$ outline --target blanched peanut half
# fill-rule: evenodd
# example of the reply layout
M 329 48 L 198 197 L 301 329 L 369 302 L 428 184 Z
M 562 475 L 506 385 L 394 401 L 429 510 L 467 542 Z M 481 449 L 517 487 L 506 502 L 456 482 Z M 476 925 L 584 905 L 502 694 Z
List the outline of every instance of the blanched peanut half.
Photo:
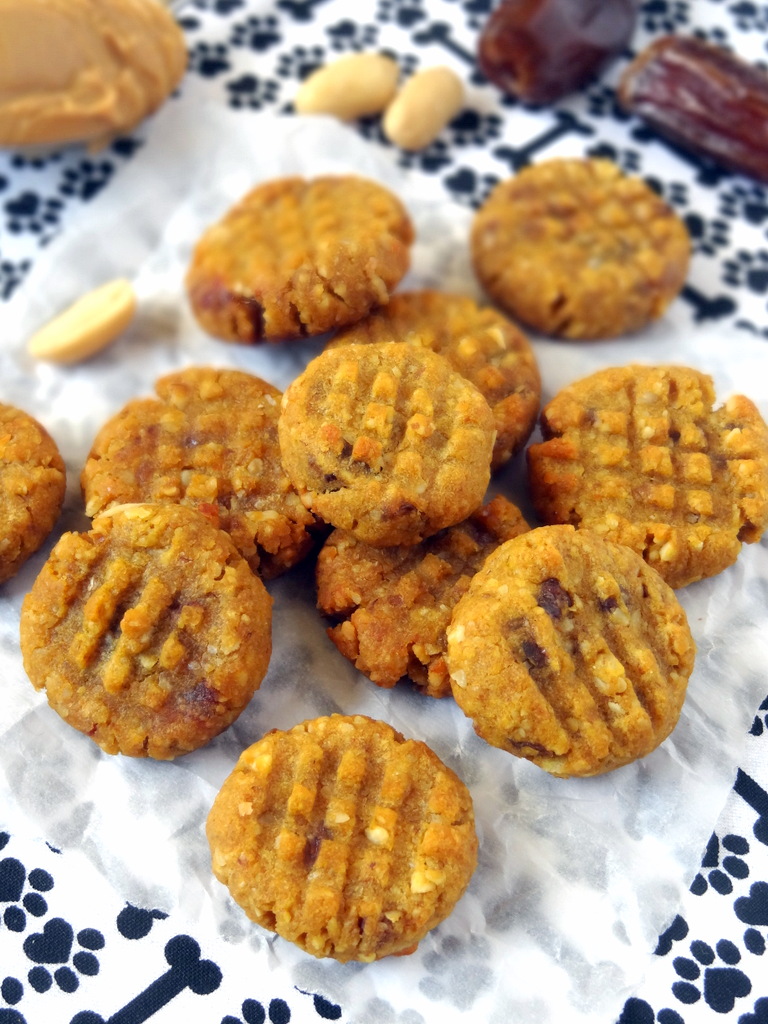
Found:
M 356 53 L 342 57 L 312 73 L 302 84 L 294 100 L 296 113 L 327 113 L 345 121 L 379 113 L 385 109 L 396 93 L 399 66 L 396 61 L 383 55 L 372 53 Z
M 35 334 L 28 343 L 28 351 L 34 358 L 60 363 L 70 363 L 88 358 L 113 341 L 128 326 L 135 312 L 136 299 L 133 287 L 128 280 L 116 279 L 86 294 Z
M 464 101 L 464 86 L 458 76 L 447 67 L 437 66 L 415 73 L 404 85 L 385 112 L 382 126 L 384 134 L 389 140 L 402 149 L 413 150 L 424 148 L 434 140 L 448 123 L 462 108 Z

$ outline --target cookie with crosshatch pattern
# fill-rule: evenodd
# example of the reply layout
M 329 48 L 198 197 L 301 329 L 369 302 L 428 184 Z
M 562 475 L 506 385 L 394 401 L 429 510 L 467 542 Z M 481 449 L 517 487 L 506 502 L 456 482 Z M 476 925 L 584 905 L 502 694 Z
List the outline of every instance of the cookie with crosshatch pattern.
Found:
M 66 489 L 66 468 L 57 445 L 46 429 L 32 416 L 14 406 L 0 403 L 0 584 L 15 575 L 31 555 L 39 549 L 51 532 L 61 510 Z
M 631 549 L 570 526 L 544 526 L 505 542 L 490 554 L 454 610 L 448 632 L 448 657 L 453 695 L 479 735 L 490 744 L 527 759 L 557 777 L 600 775 L 649 754 L 668 736 L 678 721 L 696 651 L 684 611 L 671 587 Z
M 743 542 L 758 542 L 768 523 L 768 429 L 753 401 L 737 394 L 716 408 L 713 379 L 698 370 L 680 366 L 631 365 L 600 370 L 563 388 L 541 411 L 542 442 L 531 445 L 527 451 L 531 494 L 537 511 L 545 523 L 568 523 L 595 531 L 607 539 L 624 544 L 641 554 L 674 588 L 717 574 L 735 561 Z
M 89 532 L 63 534 L 21 605 L 20 638 L 24 667 L 35 689 L 45 690 L 49 704 L 70 725 L 93 739 L 105 752 L 167 760 L 201 747 L 236 720 L 262 682 L 271 654 L 271 599 L 228 535 L 195 510 L 178 505 L 134 504 L 114 507 L 96 517 Z
M 444 356 L 456 370 L 477 386 L 492 408 L 497 430 L 491 469 L 498 469 L 521 449 L 533 430 L 541 399 L 540 375 L 533 350 L 526 336 L 504 315 L 492 307 L 479 305 L 470 296 L 426 290 L 396 292 L 385 306 L 376 310 L 357 323 L 337 333 L 328 345 L 390 341 L 404 341 L 421 345 Z
M 93 443 L 80 478 L 88 516 L 93 516 L 116 504 L 139 502 L 183 504 L 217 516 L 219 526 L 229 534 L 251 567 L 264 578 L 274 578 L 300 561 L 314 546 L 317 523 L 290 484 L 281 463 L 277 430 L 281 392 L 265 381 L 242 370 L 192 366 L 164 376 L 155 383 L 156 397 L 135 398 L 103 425 Z
M 303 501 L 323 521 L 350 532 L 367 543 L 383 546 L 415 543 L 464 519 L 481 505 L 489 479 L 495 429 L 493 414 L 484 397 L 470 381 L 458 374 L 442 356 L 416 345 L 389 342 L 325 348 L 284 391 L 278 429 L 283 466 Z
M 379 183 L 354 175 L 327 175 L 308 179 L 296 176 L 273 179 L 256 186 L 202 234 L 194 249 L 185 280 L 192 311 L 203 329 L 221 340 L 244 343 L 268 342 L 320 334 L 358 320 L 375 306 L 384 303 L 409 268 L 413 226 L 405 207 L 393 193 Z
M 499 494 L 462 522 L 437 534 L 416 545 L 378 548 L 357 540 L 348 531 L 334 530 L 319 551 L 316 568 L 318 609 L 338 622 L 327 631 L 339 651 L 376 684 L 387 689 L 407 675 L 428 696 L 439 698 L 451 694 L 446 657 L 446 633 L 452 610 L 488 554 L 504 541 L 529 529 L 518 507 Z
M 463 782 L 421 741 L 406 738 L 387 724 L 364 716 L 332 715 L 303 722 L 287 730 L 273 730 L 244 751 L 216 797 L 206 824 L 214 874 L 251 919 L 317 957 L 366 962 L 413 952 L 426 933 L 447 917 L 465 890 L 476 865 L 478 847 L 471 796 Z

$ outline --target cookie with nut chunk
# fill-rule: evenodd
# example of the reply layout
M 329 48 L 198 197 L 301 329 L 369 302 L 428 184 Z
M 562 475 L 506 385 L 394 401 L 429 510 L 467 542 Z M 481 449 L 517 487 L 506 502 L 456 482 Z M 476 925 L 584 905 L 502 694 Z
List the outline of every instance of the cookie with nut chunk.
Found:
M 674 592 L 654 569 L 628 548 L 570 526 L 540 527 L 502 544 L 487 560 L 454 610 L 448 634 L 448 656 L 454 697 L 481 737 L 493 745 L 528 760 L 558 777 L 599 775 L 645 756 L 666 739 L 679 719 L 696 651 L 684 611 Z
M 378 686 L 389 688 L 408 676 L 425 695 L 438 698 L 451 694 L 446 655 L 446 632 L 453 609 L 488 554 L 504 541 L 529 529 L 518 507 L 499 494 L 463 522 L 445 530 L 416 545 L 381 548 L 365 544 L 346 531 L 334 530 L 319 552 L 316 569 L 318 608 L 337 622 L 327 632 L 338 649 Z
M 407 739 L 385 723 L 362 716 L 333 715 L 303 722 L 286 731 L 274 730 L 245 750 L 214 801 L 206 825 L 214 873 L 252 920 L 317 957 L 366 962 L 413 952 L 426 933 L 447 917 L 467 887 L 476 864 L 477 844 L 471 796 L 462 780 L 422 741 Z
M 618 166 L 605 159 L 556 158 L 526 167 L 514 176 L 499 183 L 477 211 L 471 229 L 471 256 L 477 277 L 489 295 L 513 317 L 544 334 L 570 340 L 610 338 L 638 331 L 660 317 L 681 290 L 688 274 L 691 245 L 686 225 L 670 206 L 640 178 L 624 175 Z
M 57 445 L 46 429 L 33 417 L 16 407 L 0 403 L 0 584 L 15 575 L 31 555 L 39 549 L 51 532 L 61 511 L 66 487 L 66 468 Z
M 20 638 L 24 667 L 35 689 L 45 691 L 49 704 L 70 725 L 89 737 L 107 753 L 166 760 L 199 748 L 228 727 L 238 717 L 262 682 L 271 654 L 271 600 L 259 578 L 251 570 L 229 537 L 196 510 L 177 505 L 134 504 L 115 507 L 96 517 L 89 532 L 64 534 L 57 542 L 21 607 Z
M 409 268 L 413 226 L 407 211 L 395 195 L 379 183 L 353 175 L 328 175 L 315 178 L 287 177 L 267 181 L 255 187 L 203 233 L 195 247 L 186 276 L 186 287 L 193 313 L 204 330 L 221 340 L 243 343 L 270 342 L 315 335 L 352 323 L 386 300 Z
M 491 469 L 498 469 L 522 448 L 533 430 L 541 399 L 541 381 L 534 352 L 525 334 L 505 316 L 493 307 L 480 305 L 469 296 L 426 289 L 395 293 L 386 306 L 378 309 L 354 325 L 337 333 L 329 344 L 333 345 L 390 341 L 408 341 L 443 355 L 456 370 L 476 385 L 493 409 L 497 430 Z
M 590 529 L 639 553 L 675 588 L 718 574 L 736 560 L 743 542 L 758 542 L 768 524 L 768 428 L 752 400 L 736 394 L 717 407 L 713 379 L 697 370 L 679 366 L 631 365 L 604 369 L 564 387 L 544 408 L 541 415 L 542 442 L 531 445 L 527 451 L 531 492 L 535 508 L 545 523 L 566 523 Z
M 488 482 L 495 435 L 494 416 L 483 395 L 441 356 L 417 345 L 388 342 L 326 348 L 284 392 L 278 428 L 283 464 L 292 483 L 307 506 L 325 522 L 354 534 L 359 539 L 376 546 L 411 545 L 466 518 L 481 505 Z
M 230 534 L 242 555 L 263 578 L 273 578 L 298 563 L 314 547 L 317 523 L 290 484 L 282 466 L 277 431 L 281 392 L 265 381 L 244 371 L 203 366 L 186 368 L 160 378 L 155 384 L 156 396 L 131 400 L 103 426 L 93 443 L 80 478 L 88 516 L 93 516 L 117 504 L 140 502 L 186 505 L 217 517 L 219 526 Z

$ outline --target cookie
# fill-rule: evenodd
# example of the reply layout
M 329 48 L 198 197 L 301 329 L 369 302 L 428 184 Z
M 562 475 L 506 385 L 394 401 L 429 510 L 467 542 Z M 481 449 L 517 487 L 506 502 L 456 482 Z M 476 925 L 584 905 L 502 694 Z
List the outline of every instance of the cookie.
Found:
M 207 821 L 213 872 L 251 919 L 315 956 L 369 962 L 388 956 L 412 953 L 425 934 L 447 917 L 467 887 L 476 864 L 477 842 L 471 797 L 465 785 L 423 742 L 406 739 L 387 724 L 361 716 L 334 715 L 301 723 L 286 731 L 274 730 L 245 750 L 215 799 Z
M 50 533 L 61 511 L 66 487 L 66 469 L 57 445 L 42 425 L 27 413 L 12 406 L 0 403 L 0 584 L 15 575 L 30 556 L 38 550 Z
M 529 478 L 533 503 L 545 524 L 564 523 L 586 527 L 641 554 L 675 589 L 718 573 L 734 562 L 743 542 L 758 542 L 768 522 L 768 429 L 753 402 L 737 394 L 716 409 L 712 378 L 694 369 L 677 366 L 631 365 L 601 370 L 566 387 L 545 406 L 540 420 L 544 441 L 528 447 Z
M 682 288 L 688 272 L 691 245 L 687 229 L 674 210 L 641 179 L 624 175 L 612 161 L 596 159 L 552 159 L 525 168 L 497 185 L 475 215 L 471 228 L 471 257 L 477 277 L 489 295 L 512 316 L 544 334 L 566 339 L 601 339 L 635 332 L 661 316 Z
M 454 610 L 448 634 L 448 655 L 453 695 L 481 738 L 560 777 L 598 775 L 650 754 L 669 734 L 678 721 L 696 651 L 686 618 L 673 590 L 634 551 L 572 526 L 552 526 L 535 529 L 501 545 L 489 557 Z
M 254 188 L 201 236 L 194 249 L 185 284 L 193 313 L 204 330 L 222 340 L 241 343 L 270 342 L 317 334 L 352 323 L 386 300 L 409 267 L 413 227 L 405 208 L 389 190 L 375 182 L 352 175 L 330 175 L 309 179 L 290 177 L 270 180 Z
M 474 383 L 488 401 L 495 416 L 496 436 L 491 469 L 497 469 L 517 453 L 529 438 L 535 424 L 541 397 L 540 375 L 532 348 L 527 338 L 508 318 L 489 306 L 480 306 L 469 296 L 443 293 L 433 290 L 395 293 L 386 306 L 373 312 L 356 324 L 337 333 L 329 344 L 334 347 L 340 344 L 403 341 L 419 344 L 444 356 L 455 370 Z
M 92 738 L 105 752 L 167 760 L 199 748 L 229 726 L 244 709 L 266 673 L 271 651 L 271 598 L 228 537 L 197 511 L 180 506 L 118 505 L 95 519 L 89 532 L 63 534 L 22 604 L 20 634 L 24 667 L 35 689 L 45 690 L 49 704 L 67 723 Z
M 324 521 L 376 546 L 413 544 L 467 517 L 481 505 L 490 477 L 490 462 L 495 436 L 493 412 L 475 386 L 453 370 L 442 356 L 412 344 L 390 342 L 325 349 L 284 392 L 278 430 L 284 468 L 306 505 Z
M 440 532 L 417 545 L 405 547 L 376 548 L 355 539 L 349 532 L 337 530 L 331 534 L 319 552 L 316 569 L 318 608 L 339 622 L 327 631 L 339 651 L 376 684 L 388 689 L 407 676 L 428 696 L 439 698 L 451 694 L 446 658 L 446 632 L 453 608 L 490 551 L 503 542 L 529 529 L 518 508 L 499 494 L 463 522 Z
M 217 516 L 219 527 L 228 532 L 251 567 L 265 578 L 273 578 L 299 562 L 314 547 L 315 520 L 291 486 L 281 464 L 277 428 L 281 392 L 259 378 L 240 370 L 190 367 L 157 380 L 155 398 L 134 399 L 104 425 L 95 440 L 80 478 L 87 512 L 91 517 L 114 505 L 134 502 L 183 504 Z

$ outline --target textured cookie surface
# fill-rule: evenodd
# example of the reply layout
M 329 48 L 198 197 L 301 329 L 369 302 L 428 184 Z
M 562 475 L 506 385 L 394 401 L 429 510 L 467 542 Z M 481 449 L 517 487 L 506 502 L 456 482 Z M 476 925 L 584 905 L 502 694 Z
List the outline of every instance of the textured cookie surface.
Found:
M 490 462 L 495 433 L 493 414 L 480 392 L 437 354 L 415 345 L 390 342 L 325 349 L 285 391 L 278 428 L 284 468 L 305 503 L 323 520 L 374 545 L 411 544 L 460 521 L 480 506 L 490 478 Z
M 65 467 L 57 446 L 45 429 L 32 417 L 18 408 L 0 403 L 0 584 L 15 575 L 30 555 L 38 549 L 50 533 L 59 515 L 64 498 L 66 482 Z
M 455 370 L 474 383 L 485 397 L 494 414 L 497 434 L 491 468 L 496 469 L 518 452 L 527 440 L 535 424 L 541 397 L 540 375 L 532 348 L 527 338 L 508 318 L 491 307 L 478 305 L 470 296 L 443 293 L 433 290 L 395 293 L 387 304 L 354 325 L 339 332 L 329 344 L 333 345 L 390 341 L 405 341 L 421 345 L 444 356 Z
M 92 738 L 105 752 L 169 759 L 202 746 L 237 718 L 263 680 L 271 652 L 271 598 L 226 534 L 214 526 L 198 512 L 181 506 L 127 505 L 98 515 L 89 533 L 67 533 L 58 541 L 21 608 L 21 647 L 25 669 L 36 689 L 45 689 L 49 703 L 69 724 Z
M 544 522 L 581 525 L 638 551 L 675 588 L 718 573 L 734 562 L 743 542 L 759 541 L 768 521 L 768 429 L 752 401 L 735 395 L 716 408 L 712 379 L 698 371 L 680 366 L 629 366 L 602 370 L 564 388 L 543 410 L 541 419 L 544 441 L 528 448 L 529 479 L 534 503 Z
M 608 771 L 647 755 L 667 737 L 678 721 L 696 652 L 684 612 L 673 590 L 633 551 L 567 525 L 538 528 L 505 543 L 492 553 L 455 609 L 448 633 L 448 653 L 453 695 L 481 737 L 493 745 L 530 760 L 556 776 L 590 776 Z
M 376 305 L 386 303 L 390 293 L 408 269 L 414 229 L 401 202 L 382 185 L 350 174 L 309 179 L 290 177 L 271 180 L 256 187 L 204 233 L 195 248 L 185 282 L 193 311 L 203 329 L 223 340 L 247 343 L 278 340 L 321 333 L 356 321 Z
M 490 296 L 512 315 L 543 333 L 569 339 L 608 338 L 632 332 L 659 318 L 684 285 L 690 258 L 690 240 L 685 225 L 673 210 L 639 178 L 624 175 L 616 165 L 604 159 L 552 159 L 526 168 L 498 185 L 477 212 L 471 230 L 471 250 L 475 274 Z
M 390 955 L 411 953 L 426 933 L 448 916 L 467 886 L 476 864 L 477 846 L 471 797 L 463 782 L 422 742 L 406 739 L 387 725 L 365 717 L 335 715 L 302 723 L 287 731 L 272 731 L 245 751 L 217 796 L 206 823 L 214 873 L 252 920 L 318 957 L 331 957 L 341 961 L 372 961 Z
M 312 528 L 316 521 L 300 500 L 282 468 L 277 431 L 281 393 L 265 381 L 239 370 L 190 367 L 162 378 L 156 382 L 157 397 L 132 400 L 99 431 L 80 477 L 88 516 L 93 516 L 115 504 L 140 502 L 182 504 L 218 515 L 219 526 L 230 534 L 251 568 L 270 579 L 297 563 L 313 546 Z
M 487 555 L 503 542 L 529 529 L 518 508 L 499 495 L 466 520 L 414 546 L 378 548 L 357 540 L 346 531 L 333 531 L 318 554 L 317 568 L 317 600 L 320 611 L 340 621 L 327 632 L 339 650 L 378 686 L 392 687 L 404 676 L 410 677 L 428 696 L 441 697 L 451 693 L 446 658 L 446 633 L 452 610 Z

